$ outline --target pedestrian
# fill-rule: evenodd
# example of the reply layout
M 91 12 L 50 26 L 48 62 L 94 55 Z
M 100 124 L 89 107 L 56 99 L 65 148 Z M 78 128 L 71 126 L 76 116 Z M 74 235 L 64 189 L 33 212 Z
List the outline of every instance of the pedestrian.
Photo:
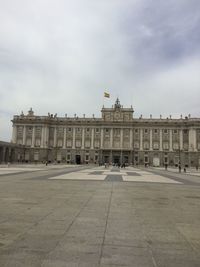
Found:
M 179 174 L 181 171 L 181 165 L 179 165 L 178 169 L 179 167 Z

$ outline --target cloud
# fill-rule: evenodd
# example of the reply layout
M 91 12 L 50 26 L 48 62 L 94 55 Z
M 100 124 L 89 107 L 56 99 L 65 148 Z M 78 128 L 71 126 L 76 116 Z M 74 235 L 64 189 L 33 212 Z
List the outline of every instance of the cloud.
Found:
M 74 1 L 54 0 L 33 1 L 27 0 L 10 0 L 4 1 L 0 0 L 0 117 L 2 121 L 2 129 L 0 135 L 0 139 L 8 140 L 10 133 L 10 120 L 15 113 L 19 114 L 22 110 L 27 111 L 31 106 L 38 114 L 57 113 L 61 116 L 67 113 L 70 117 L 75 113 L 80 116 L 84 113 L 90 117 L 93 113 L 100 117 L 100 110 L 103 103 L 103 94 L 105 90 L 110 91 L 112 98 L 103 104 L 109 106 L 119 96 L 123 105 L 134 105 L 136 109 L 136 117 L 140 114 L 168 114 L 191 113 L 197 116 L 199 112 L 197 100 L 199 96 L 199 81 L 198 74 L 200 53 L 199 40 L 200 2 L 196 0 L 159 1 L 133 0 L 122 1 L 118 0 L 103 1 L 81 0 Z

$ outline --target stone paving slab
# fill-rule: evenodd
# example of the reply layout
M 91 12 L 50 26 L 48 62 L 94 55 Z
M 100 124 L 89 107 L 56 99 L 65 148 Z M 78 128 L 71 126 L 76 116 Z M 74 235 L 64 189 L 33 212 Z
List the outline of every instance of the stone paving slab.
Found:
M 143 182 L 160 183 L 166 183 L 181 184 L 181 182 L 176 181 L 172 179 L 166 178 L 162 176 L 156 175 L 149 175 L 135 176 L 137 175 L 131 176 L 132 175 L 124 176 L 123 174 L 122 178 L 123 176 L 123 181 L 132 182 Z

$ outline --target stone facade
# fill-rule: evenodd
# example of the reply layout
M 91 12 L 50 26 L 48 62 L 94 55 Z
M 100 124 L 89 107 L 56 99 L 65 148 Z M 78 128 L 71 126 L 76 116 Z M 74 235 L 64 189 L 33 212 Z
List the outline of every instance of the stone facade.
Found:
M 27 115 L 22 114 L 13 118 L 13 126 L 12 143 L 23 146 L 24 147 L 23 160 L 27 162 L 40 162 L 42 161 L 74 163 L 95 163 L 97 164 L 106 162 L 115 163 L 126 163 L 136 165 L 147 165 L 162 166 L 166 164 L 174 166 L 180 162 L 182 166 L 200 166 L 200 118 L 180 117 L 180 119 L 164 118 L 154 119 L 151 115 L 149 119 L 141 117 L 139 118 L 133 118 L 134 111 L 132 107 L 128 108 L 124 108 L 117 99 L 114 106 L 110 108 L 102 107 L 102 118 L 86 118 L 84 115 L 81 119 L 75 115 L 73 117 L 57 117 L 57 115 L 49 114 L 46 116 L 36 116 L 31 108 Z
M 12 143 L 1 141 L 0 142 L 0 165 L 1 163 L 16 162 L 21 162 L 23 158 L 23 154 L 24 150 L 23 146 L 17 145 Z

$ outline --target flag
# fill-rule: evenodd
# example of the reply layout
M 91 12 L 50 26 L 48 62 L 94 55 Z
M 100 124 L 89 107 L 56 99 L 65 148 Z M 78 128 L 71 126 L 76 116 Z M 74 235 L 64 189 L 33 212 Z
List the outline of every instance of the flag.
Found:
M 106 92 L 104 92 L 104 97 L 109 98 L 110 98 L 110 94 Z

